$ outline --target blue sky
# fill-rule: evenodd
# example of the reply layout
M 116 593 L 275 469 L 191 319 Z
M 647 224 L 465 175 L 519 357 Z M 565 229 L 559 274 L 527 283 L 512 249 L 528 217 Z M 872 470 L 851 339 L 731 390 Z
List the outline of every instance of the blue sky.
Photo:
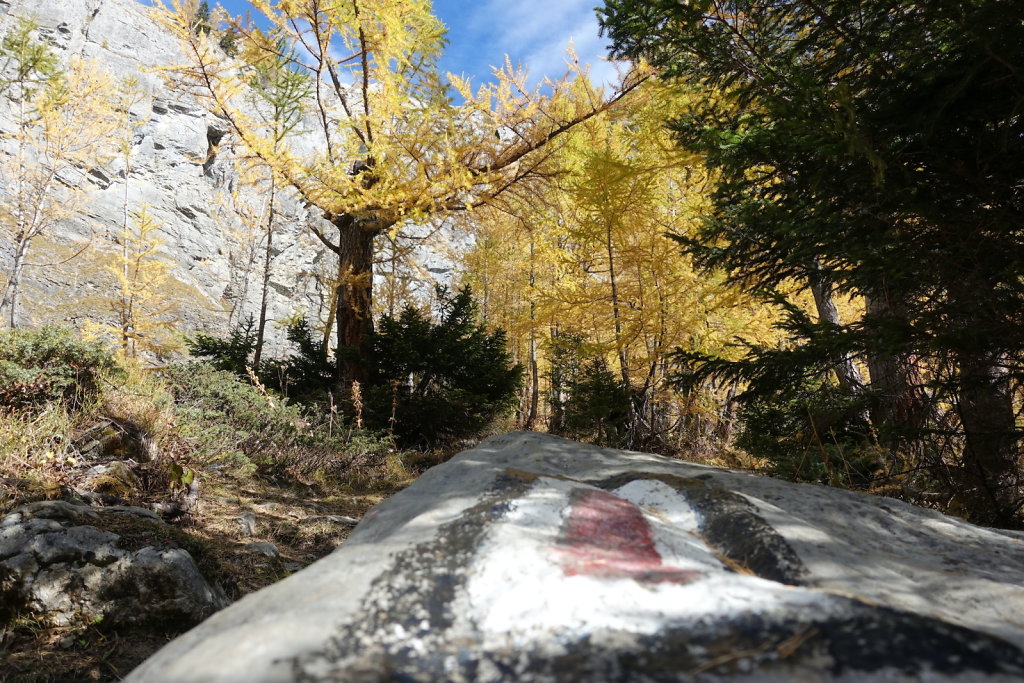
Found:
M 600 59 L 605 55 L 606 41 L 598 37 L 598 27 L 593 8 L 600 0 L 434 0 L 434 11 L 449 28 L 449 45 L 442 63 L 444 70 L 471 76 L 475 84 L 490 79 L 490 65 L 501 65 L 507 53 L 514 63 L 523 63 L 528 67 L 534 84 L 545 75 L 555 78 L 565 72 L 565 50 L 571 38 L 581 61 L 592 65 L 592 78 L 599 83 L 614 78 L 614 69 Z M 233 14 L 241 14 L 250 6 L 246 0 L 220 0 L 220 4 Z

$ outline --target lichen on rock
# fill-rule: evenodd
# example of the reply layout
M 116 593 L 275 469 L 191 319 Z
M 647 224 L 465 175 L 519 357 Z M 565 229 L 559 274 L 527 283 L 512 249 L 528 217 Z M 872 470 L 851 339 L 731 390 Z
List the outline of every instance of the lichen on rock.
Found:
M 491 681 L 784 681 L 859 680 L 1012 681 L 1024 677 L 1024 631 L 1011 617 L 1024 606 L 1024 547 L 1018 538 L 884 498 L 774 480 L 644 454 L 598 448 L 540 434 L 515 433 L 494 437 L 427 472 L 416 483 L 368 513 L 344 545 L 325 559 L 223 611 L 157 653 L 128 677 L 132 682 L 404 680 Z

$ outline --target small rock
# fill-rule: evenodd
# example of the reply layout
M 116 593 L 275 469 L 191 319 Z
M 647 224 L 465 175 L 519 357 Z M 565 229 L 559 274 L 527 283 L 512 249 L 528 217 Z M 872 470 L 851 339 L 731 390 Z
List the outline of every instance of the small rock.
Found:
M 236 520 L 241 528 L 241 532 L 243 536 L 253 536 L 256 534 L 257 526 L 257 518 L 255 514 L 251 512 L 244 512 L 238 516 Z
M 278 549 L 274 544 L 267 542 L 253 542 L 245 545 L 245 549 L 250 552 L 263 555 L 269 557 L 279 557 L 280 553 Z
M 350 517 L 339 515 L 317 515 L 315 516 L 307 517 L 305 521 L 312 522 L 323 522 L 335 524 L 348 527 L 355 527 L 359 522 L 359 520 Z
M 73 637 L 67 636 L 68 637 L 61 638 L 58 642 L 58 646 L 63 649 L 69 649 L 73 646 L 75 641 Z

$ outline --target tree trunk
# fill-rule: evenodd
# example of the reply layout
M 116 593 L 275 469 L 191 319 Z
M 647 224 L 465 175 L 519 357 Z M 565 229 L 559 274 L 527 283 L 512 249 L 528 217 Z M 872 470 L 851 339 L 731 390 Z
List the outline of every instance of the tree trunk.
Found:
M 809 284 L 815 303 L 820 322 L 827 322 L 838 327 L 842 324 L 838 309 L 835 303 L 832 286 L 823 276 L 819 265 L 816 263 L 809 278 Z M 852 396 L 860 395 L 863 391 L 864 381 L 850 354 L 839 354 L 835 359 L 835 370 L 840 388 L 846 393 Z
M 894 450 L 906 450 L 914 456 L 920 455 L 922 443 L 920 431 L 928 417 L 930 410 L 929 398 L 923 386 L 923 380 L 913 355 L 902 353 L 872 353 L 866 358 L 871 381 L 871 391 L 874 402 L 872 413 L 872 423 L 882 428 L 882 439 Z M 903 318 L 902 305 L 894 302 L 890 294 L 872 294 L 866 297 L 866 311 L 869 317 L 884 318 Z
M 964 461 L 968 481 L 975 486 L 971 513 L 979 523 L 993 524 L 1007 521 L 1016 513 L 1018 476 L 1018 450 L 1012 390 L 1007 372 L 996 353 L 961 352 L 957 358 L 960 372 L 957 408 L 965 438 Z
M 254 350 L 253 368 L 258 371 L 262 358 L 262 354 L 265 341 L 269 289 L 272 272 L 272 257 L 276 194 L 276 177 L 271 173 L 271 183 L 269 197 L 268 215 L 266 225 L 266 243 L 264 257 L 260 311 Z
M 528 414 L 524 426 L 525 430 L 533 430 L 537 417 L 539 405 L 539 367 L 538 362 L 536 328 L 536 302 L 531 295 L 530 308 L 530 329 L 529 352 L 530 382 L 530 398 Z M 529 282 L 531 294 L 535 285 L 535 243 L 531 231 L 530 250 L 530 267 Z
M 336 389 L 339 396 L 348 396 L 353 381 L 365 382 L 365 370 L 362 362 L 366 337 L 373 331 L 372 307 L 373 285 L 373 241 L 379 230 L 365 227 L 348 215 L 334 221 L 339 233 L 337 298 L 336 303 L 337 347 Z
M 12 267 L 0 304 L 0 311 L 8 310 L 8 323 L 12 331 L 17 325 L 17 306 L 20 284 L 28 251 L 30 240 L 26 239 L 20 239 L 17 244 Z

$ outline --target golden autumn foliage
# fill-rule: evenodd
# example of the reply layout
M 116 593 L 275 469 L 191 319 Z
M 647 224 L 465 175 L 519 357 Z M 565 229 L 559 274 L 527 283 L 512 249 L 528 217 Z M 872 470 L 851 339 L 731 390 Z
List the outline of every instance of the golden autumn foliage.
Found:
M 489 321 L 508 330 L 521 358 L 534 366 L 531 404 L 535 404 L 549 369 L 551 340 L 567 333 L 583 336 L 585 355 L 600 359 L 633 395 L 633 424 L 646 423 L 645 431 L 670 432 L 669 423 L 692 418 L 695 411 L 723 409 L 721 401 L 678 395 L 670 380 L 675 369 L 668 357 L 675 348 L 727 354 L 738 340 L 765 341 L 773 334 L 774 313 L 737 289 L 696 270 L 668 234 L 687 235 L 705 210 L 708 176 L 699 159 L 673 146 L 661 115 L 668 102 L 685 107 L 686 91 L 650 84 L 634 94 L 615 116 L 587 121 L 567 135 L 568 143 L 548 162 L 552 181 L 533 185 L 530 193 L 504 199 L 473 215 L 483 225 L 475 249 L 466 257 L 467 279 L 473 283 Z M 525 423 L 536 417 L 536 407 L 523 410 Z M 723 395 L 726 388 L 710 389 Z
M 571 67 L 566 77 L 529 89 L 526 74 L 507 65 L 495 72 L 494 80 L 474 89 L 469 81 L 439 72 L 437 64 L 446 31 L 426 0 L 367 0 L 353 4 L 318 0 L 256 1 L 251 4 L 271 26 L 264 31 L 237 20 L 230 20 L 239 56 L 229 58 L 209 35 L 194 30 L 194 7 L 176 0 L 162 18 L 180 39 L 191 62 L 171 70 L 174 79 L 204 97 L 247 148 L 321 213 L 332 228 L 311 227 L 319 240 L 338 255 L 336 310 L 338 345 L 359 349 L 372 317 L 372 270 L 377 236 L 401 237 L 405 227 L 479 206 L 536 177 L 559 139 L 574 127 L 609 110 L 645 78 L 641 71 L 631 71 L 614 92 L 606 95 L 596 90 L 578 66 Z M 308 141 L 315 139 L 315 147 L 282 144 L 251 107 L 245 107 L 247 91 L 260 85 L 251 76 L 266 63 L 282 61 L 310 81 Z M 357 363 L 344 368 L 350 380 L 358 374 Z M 216 21 L 230 22 L 222 12 Z
M 106 268 L 117 283 L 116 294 L 108 299 L 107 306 L 115 322 L 111 324 L 89 320 L 84 324 L 84 335 L 90 339 L 105 339 L 111 342 L 124 357 L 135 359 L 142 353 L 162 358 L 181 347 L 180 336 L 175 328 L 176 313 L 180 303 L 166 294 L 173 263 L 161 255 L 164 243 L 157 233 L 160 225 L 144 205 L 123 229 L 119 240 L 121 248 L 116 257 Z

